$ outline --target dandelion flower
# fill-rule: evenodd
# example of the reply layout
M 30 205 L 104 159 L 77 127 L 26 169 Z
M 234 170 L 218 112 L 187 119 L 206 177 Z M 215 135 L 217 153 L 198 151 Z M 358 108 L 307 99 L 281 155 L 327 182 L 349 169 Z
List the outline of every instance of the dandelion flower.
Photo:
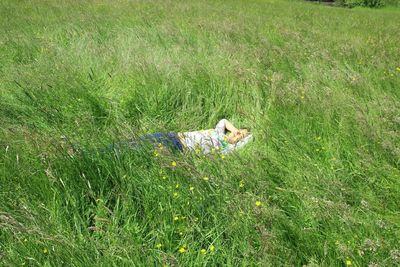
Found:
M 220 157 L 222 158 L 220 159 L 225 159 L 225 155 L 222 154 Z
M 211 244 L 209 247 L 209 249 L 212 253 L 215 249 L 215 246 Z
M 46 248 L 44 248 L 43 251 L 44 254 L 47 254 L 48 253 L 48 249 Z
M 158 249 L 159 249 L 163 246 L 161 245 L 163 244 L 160 243 L 156 244 L 155 248 L 156 247 Z
M 191 191 L 195 190 L 194 189 L 194 187 L 192 186 L 188 189 Z
M 346 266 L 352 266 L 352 261 L 349 259 L 347 259 L 346 262 Z
M 262 202 L 258 200 L 255 202 L 255 204 L 258 208 L 259 207 L 262 205 Z
M 178 218 L 180 217 L 176 216 L 174 217 L 174 221 L 176 221 L 180 219 Z
M 173 195 L 174 198 L 177 198 L 178 197 L 178 193 L 176 192 L 174 192 Z
M 198 155 L 201 151 L 200 149 L 196 149 L 195 151 Z
M 179 188 L 181 186 L 178 184 L 176 184 L 175 188 Z
M 206 249 L 201 249 L 200 252 L 202 255 L 206 254 Z
M 245 184 L 244 181 L 245 180 L 241 180 L 239 184 L 239 187 L 242 188 L 243 188 Z
M 171 164 L 174 168 L 177 164 L 175 161 L 172 161 Z
M 204 181 L 208 181 L 209 179 L 209 177 L 205 176 L 203 178 Z

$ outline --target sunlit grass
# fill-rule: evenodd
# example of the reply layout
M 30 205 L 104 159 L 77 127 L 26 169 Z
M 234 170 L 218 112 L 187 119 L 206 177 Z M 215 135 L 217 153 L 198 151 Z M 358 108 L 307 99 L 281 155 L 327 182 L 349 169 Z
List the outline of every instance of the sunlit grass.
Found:
M 220 266 L 254 265 L 267 266 L 395 266 L 399 264 L 400 142 L 400 111 L 399 96 L 400 76 L 399 29 L 400 11 L 393 7 L 375 10 L 335 8 L 296 1 L 96 1 L 88 3 L 73 1 L 1 1 L 0 6 L 0 260 L 4 265 L 47 266 L 73 265 L 80 266 L 115 265 Z M 240 152 L 225 156 L 217 151 L 210 155 L 174 153 L 152 148 L 134 151 L 124 148 L 114 152 L 108 145 L 146 133 L 160 131 L 187 131 L 213 128 L 220 118 L 230 119 L 235 125 L 251 128 L 256 140 Z

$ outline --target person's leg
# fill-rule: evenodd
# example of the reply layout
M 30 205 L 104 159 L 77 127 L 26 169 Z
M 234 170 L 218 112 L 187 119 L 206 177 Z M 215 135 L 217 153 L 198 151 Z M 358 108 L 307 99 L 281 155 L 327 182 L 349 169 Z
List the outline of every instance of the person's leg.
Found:
M 161 144 L 165 146 L 174 151 L 177 150 L 182 151 L 183 149 L 179 139 L 176 133 L 171 132 L 169 133 L 164 133 L 156 132 L 158 133 L 150 134 L 143 136 L 143 140 L 145 140 L 151 142 L 155 144 Z
M 171 144 L 174 149 L 177 149 L 182 152 L 183 151 L 183 147 L 181 143 L 177 134 L 178 133 L 170 133 L 172 132 L 168 133 L 169 140 L 172 142 Z
M 176 150 L 181 151 L 183 150 L 182 145 L 176 133 L 167 133 L 155 132 L 157 133 L 146 134 L 139 137 L 126 141 L 117 142 L 109 145 L 104 149 L 102 149 L 103 152 L 110 151 L 118 151 L 125 148 L 128 149 L 140 149 L 157 145 L 161 144 L 174 151 Z

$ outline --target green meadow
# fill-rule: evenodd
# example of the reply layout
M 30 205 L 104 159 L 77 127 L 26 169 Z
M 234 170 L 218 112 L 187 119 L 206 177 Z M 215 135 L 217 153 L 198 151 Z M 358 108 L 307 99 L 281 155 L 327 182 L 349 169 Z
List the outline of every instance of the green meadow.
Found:
M 400 8 L 391 6 L 377 9 L 335 7 L 302 1 L 274 0 L 208 0 L 190 1 L 100 0 L 82 1 L 0 0 L 0 266 L 309 266 L 400 266 Z M 249 127 L 256 140 L 243 149 L 229 155 L 163 152 L 158 154 L 151 150 L 104 150 L 110 143 L 128 140 L 145 133 L 187 131 L 213 128 L 221 118 L 227 118 L 239 127 Z

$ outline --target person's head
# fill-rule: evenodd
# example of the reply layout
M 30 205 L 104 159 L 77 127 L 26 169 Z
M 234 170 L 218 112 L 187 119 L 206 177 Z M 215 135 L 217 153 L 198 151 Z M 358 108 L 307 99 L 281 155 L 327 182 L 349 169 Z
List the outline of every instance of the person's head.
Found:
M 227 137 L 228 142 L 231 144 L 235 144 L 242 139 L 249 135 L 249 133 L 248 129 L 242 128 L 244 129 L 240 129 L 236 132 L 230 132 Z

